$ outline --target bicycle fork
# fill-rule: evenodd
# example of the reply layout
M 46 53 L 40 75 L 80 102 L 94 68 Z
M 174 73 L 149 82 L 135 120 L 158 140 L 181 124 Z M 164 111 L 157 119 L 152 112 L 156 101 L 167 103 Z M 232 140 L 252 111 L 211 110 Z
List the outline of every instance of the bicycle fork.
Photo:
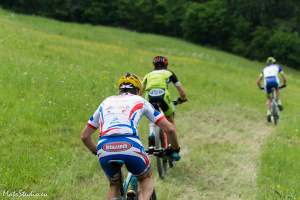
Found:
M 167 134 L 157 126 L 153 123 L 150 123 L 149 126 L 149 146 L 155 146 L 155 138 L 160 138 L 162 143 L 162 147 L 166 149 L 167 147 L 168 149 L 168 141 Z M 154 134 L 158 134 L 157 136 Z
M 148 142 L 148 146 L 155 146 L 155 135 L 156 127 L 154 126 L 157 126 L 153 123 L 149 123 L 149 131 Z

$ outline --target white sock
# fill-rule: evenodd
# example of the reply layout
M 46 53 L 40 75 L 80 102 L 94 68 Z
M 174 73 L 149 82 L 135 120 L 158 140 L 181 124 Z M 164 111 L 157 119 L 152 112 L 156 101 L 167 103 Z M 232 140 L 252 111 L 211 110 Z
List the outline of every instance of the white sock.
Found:
M 282 103 L 280 99 L 277 99 L 277 101 L 278 105 L 282 105 Z

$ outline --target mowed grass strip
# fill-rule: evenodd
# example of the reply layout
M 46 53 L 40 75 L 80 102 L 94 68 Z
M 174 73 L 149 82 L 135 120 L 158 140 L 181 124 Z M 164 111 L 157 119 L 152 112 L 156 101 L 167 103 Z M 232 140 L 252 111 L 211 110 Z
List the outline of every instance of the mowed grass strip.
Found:
M 58 22 L 37 17 L 23 16 L 0 10 L 0 103 L 1 107 L 0 124 L 1 137 L 0 144 L 0 191 L 17 191 L 21 190 L 48 193 L 47 199 L 104 199 L 108 186 L 107 181 L 97 163 L 97 159 L 87 152 L 79 138 L 79 134 L 89 117 L 105 97 L 116 93 L 115 81 L 123 72 L 132 71 L 142 76 L 152 69 L 151 62 L 154 55 L 163 54 L 169 57 L 170 67 L 179 77 L 187 91 L 189 99 L 188 103 L 178 106 L 176 118 L 177 128 L 182 150 L 182 159 L 170 173 L 165 181 L 159 180 L 156 173 L 156 182 L 159 199 L 255 199 L 259 197 L 263 199 L 299 197 L 299 187 L 297 171 L 300 162 L 298 158 L 299 116 L 299 73 L 288 69 L 289 86 L 282 94 L 286 109 L 283 113 L 280 126 L 276 128 L 265 123 L 264 95 L 256 88 L 254 83 L 261 65 L 226 53 L 197 46 L 175 39 L 148 34 L 140 34 L 120 29 Z M 145 119 L 140 126 L 144 142 L 148 127 Z M 261 154 L 261 146 L 268 140 Z

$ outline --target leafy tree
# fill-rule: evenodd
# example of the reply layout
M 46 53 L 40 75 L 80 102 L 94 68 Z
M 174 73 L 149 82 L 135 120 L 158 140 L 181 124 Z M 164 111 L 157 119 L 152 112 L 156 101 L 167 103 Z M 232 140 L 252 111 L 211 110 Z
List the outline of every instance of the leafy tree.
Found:
M 215 46 L 250 58 L 260 60 L 271 54 L 278 57 L 282 61 L 295 67 L 300 65 L 299 57 L 300 53 L 299 37 L 300 31 L 300 0 L 225 0 L 51 0 L 0 0 L 0 5 L 6 8 L 12 9 L 16 11 L 46 16 L 66 21 L 87 22 L 94 24 L 99 24 L 122 27 L 144 32 L 150 32 L 181 37 L 194 42 L 202 44 Z
M 278 58 L 279 61 L 285 64 L 290 64 L 295 66 L 299 65 L 300 57 L 299 59 L 300 51 L 300 39 L 297 33 L 284 32 L 280 30 L 275 30 L 270 38 L 267 42 L 266 45 L 271 55 L 273 55 Z
M 186 12 L 182 25 L 183 30 L 184 34 L 184 38 L 193 41 L 204 44 L 208 44 L 217 45 L 221 47 L 226 48 L 232 26 L 229 13 L 227 12 L 226 5 L 226 1 L 220 1 L 214 0 L 206 3 L 199 4 L 195 3 L 190 4 Z

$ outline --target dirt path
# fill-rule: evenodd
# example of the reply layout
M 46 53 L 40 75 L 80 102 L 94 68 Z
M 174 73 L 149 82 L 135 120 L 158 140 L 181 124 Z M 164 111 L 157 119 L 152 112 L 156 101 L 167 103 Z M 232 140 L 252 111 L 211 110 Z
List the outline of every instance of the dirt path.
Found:
M 175 196 L 173 195 L 166 195 L 167 191 L 172 194 L 173 187 L 176 187 L 176 183 L 180 184 L 180 191 L 176 199 L 192 199 L 225 200 L 223 199 L 233 200 L 237 199 L 250 200 L 255 199 L 257 191 L 256 180 L 259 163 L 260 149 L 266 138 L 271 133 L 271 129 L 267 127 L 263 120 L 259 121 L 254 117 L 256 113 L 238 106 L 235 108 L 221 108 L 210 110 L 206 112 L 189 112 L 177 119 L 178 129 L 182 145 L 183 162 L 179 163 L 173 173 L 177 177 L 164 182 L 165 191 L 162 199 L 169 199 L 168 196 Z M 180 133 L 184 130 L 188 130 L 188 132 Z M 181 179 L 179 176 L 185 176 Z

